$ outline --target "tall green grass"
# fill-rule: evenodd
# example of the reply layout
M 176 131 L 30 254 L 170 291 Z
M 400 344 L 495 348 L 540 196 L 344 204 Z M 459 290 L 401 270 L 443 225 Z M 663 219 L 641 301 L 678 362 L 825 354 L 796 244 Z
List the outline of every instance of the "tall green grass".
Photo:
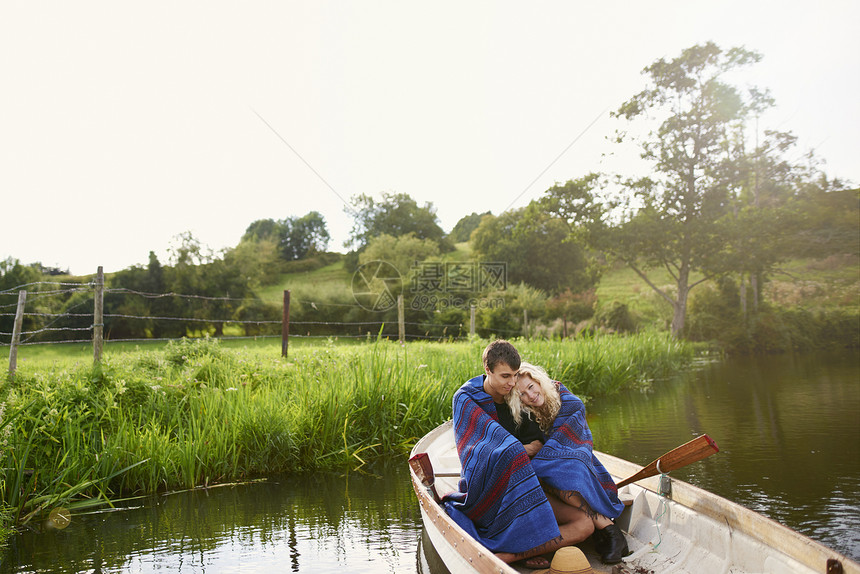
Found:
M 487 340 L 440 344 L 421 341 L 404 345 L 382 340 L 362 345 L 337 345 L 332 342 L 296 348 L 288 360 L 280 358 L 279 347 L 227 348 L 215 340 L 182 340 L 161 348 L 108 354 L 100 366 L 31 361 L 1 387 L 0 397 L 7 405 L 4 427 L 9 429 L 8 444 L 0 453 L 0 497 L 17 522 L 26 522 L 58 506 L 104 504 L 121 497 L 240 480 L 262 475 L 359 468 L 386 458 L 404 456 L 419 437 L 450 417 L 452 395 L 464 381 L 482 372 L 480 356 Z M 546 366 L 550 374 L 584 396 L 614 392 L 678 369 L 693 357 L 690 347 L 658 333 L 625 337 L 607 337 L 570 341 L 517 341 L 524 359 Z

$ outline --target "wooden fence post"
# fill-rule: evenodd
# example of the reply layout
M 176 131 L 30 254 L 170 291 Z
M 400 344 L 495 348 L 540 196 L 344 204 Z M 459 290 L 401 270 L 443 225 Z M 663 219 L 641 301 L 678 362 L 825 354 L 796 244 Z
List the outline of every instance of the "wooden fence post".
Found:
M 403 295 L 399 294 L 397 299 L 398 315 L 398 325 L 399 341 L 402 345 L 405 341 L 405 319 L 404 302 Z
M 290 290 L 284 290 L 283 295 L 283 307 L 282 330 L 282 357 L 287 357 L 288 351 L 289 329 Z
M 476 305 L 472 304 L 470 308 L 470 337 L 474 337 L 475 333 L 476 317 Z
M 9 358 L 9 374 L 14 377 L 17 367 L 17 349 L 19 344 L 22 327 L 24 309 L 26 300 L 26 290 L 19 291 L 17 308 L 13 328 L 13 332 L 11 342 Z
M 94 363 L 100 363 L 102 355 L 103 345 L 104 321 L 103 310 L 104 288 L 104 280 L 103 267 L 99 265 L 95 282 L 93 328 L 93 337 L 94 359 Z
M 523 324 L 524 328 L 524 336 L 529 339 L 529 327 L 528 314 L 528 310 L 524 308 L 523 310 L 524 318 Z

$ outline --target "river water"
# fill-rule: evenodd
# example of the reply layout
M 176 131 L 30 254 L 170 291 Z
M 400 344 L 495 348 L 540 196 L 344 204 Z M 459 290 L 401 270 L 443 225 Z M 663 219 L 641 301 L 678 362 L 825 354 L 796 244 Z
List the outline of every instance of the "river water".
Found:
M 857 353 L 811 355 L 735 358 L 716 364 L 702 363 L 669 381 L 657 381 L 649 392 L 633 391 L 614 397 L 588 401 L 588 413 L 597 448 L 643 465 L 698 434 L 708 433 L 720 446 L 720 453 L 671 474 L 763 513 L 860 561 L 860 358 Z M 415 573 L 419 562 L 432 561 L 432 551 L 420 548 L 421 532 L 420 516 L 404 462 L 363 474 L 274 477 L 266 481 L 155 496 L 135 501 L 118 511 L 75 515 L 67 528 L 58 531 L 37 525 L 11 538 L 0 565 L 0 574 L 39 572 L 170 572 L 187 573 L 274 572 Z
M 720 363 L 703 364 L 672 380 L 656 385 L 651 392 L 628 392 L 618 396 L 588 402 L 589 422 L 596 448 L 645 466 L 669 449 L 705 432 L 720 446 L 720 453 L 671 474 L 761 513 L 860 561 L 860 356 L 856 353 L 837 353 L 734 358 Z

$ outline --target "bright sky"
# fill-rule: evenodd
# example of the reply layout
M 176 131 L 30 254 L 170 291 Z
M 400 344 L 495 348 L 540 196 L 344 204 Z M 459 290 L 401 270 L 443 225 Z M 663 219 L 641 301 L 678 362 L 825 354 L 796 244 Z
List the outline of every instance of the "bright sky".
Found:
M 760 125 L 794 132 L 799 137 L 798 156 L 813 147 L 829 175 L 860 183 L 860 3 L 853 0 L 579 2 L 435 1 L 274 2 L 58 2 L 4 1 L 0 7 L 0 255 L 89 274 L 102 265 L 107 273 L 147 262 L 150 249 L 168 264 L 167 248 L 185 230 L 214 250 L 235 246 L 251 221 L 322 212 L 332 235 L 331 250 L 342 250 L 353 221 L 343 208 L 353 195 L 401 192 L 434 205 L 442 227 L 448 232 L 464 214 L 524 206 L 554 184 L 608 167 L 606 139 L 621 125 L 607 113 L 645 87 L 641 70 L 659 57 L 674 58 L 685 48 L 711 40 L 724 48 L 743 45 L 764 55 L 745 81 L 770 90 L 779 105 Z

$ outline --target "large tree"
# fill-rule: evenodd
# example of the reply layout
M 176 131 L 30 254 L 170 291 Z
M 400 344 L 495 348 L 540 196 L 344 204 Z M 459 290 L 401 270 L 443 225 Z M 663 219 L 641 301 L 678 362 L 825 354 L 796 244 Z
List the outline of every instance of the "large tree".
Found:
M 677 336 L 683 331 L 689 293 L 699 283 L 732 269 L 731 245 L 735 228 L 725 217 L 731 210 L 732 189 L 737 187 L 741 175 L 731 154 L 732 138 L 745 138 L 744 128 L 749 119 L 771 104 L 765 94 L 755 89 L 743 91 L 724 81 L 727 73 L 759 61 L 760 55 L 742 48 L 723 50 L 711 42 L 684 50 L 680 56 L 671 60 L 659 59 L 644 70 L 649 86 L 623 104 L 613 115 L 652 128 L 620 133 L 617 141 L 635 143 L 649 166 L 649 176 L 622 180 L 623 199 L 611 214 L 594 211 L 595 178 L 586 178 L 549 190 L 547 201 L 571 223 L 579 219 L 593 222 L 591 241 L 624 262 L 673 307 L 672 333 Z M 667 271 L 673 279 L 673 289 L 667 289 L 652 277 L 651 271 L 657 268 Z

